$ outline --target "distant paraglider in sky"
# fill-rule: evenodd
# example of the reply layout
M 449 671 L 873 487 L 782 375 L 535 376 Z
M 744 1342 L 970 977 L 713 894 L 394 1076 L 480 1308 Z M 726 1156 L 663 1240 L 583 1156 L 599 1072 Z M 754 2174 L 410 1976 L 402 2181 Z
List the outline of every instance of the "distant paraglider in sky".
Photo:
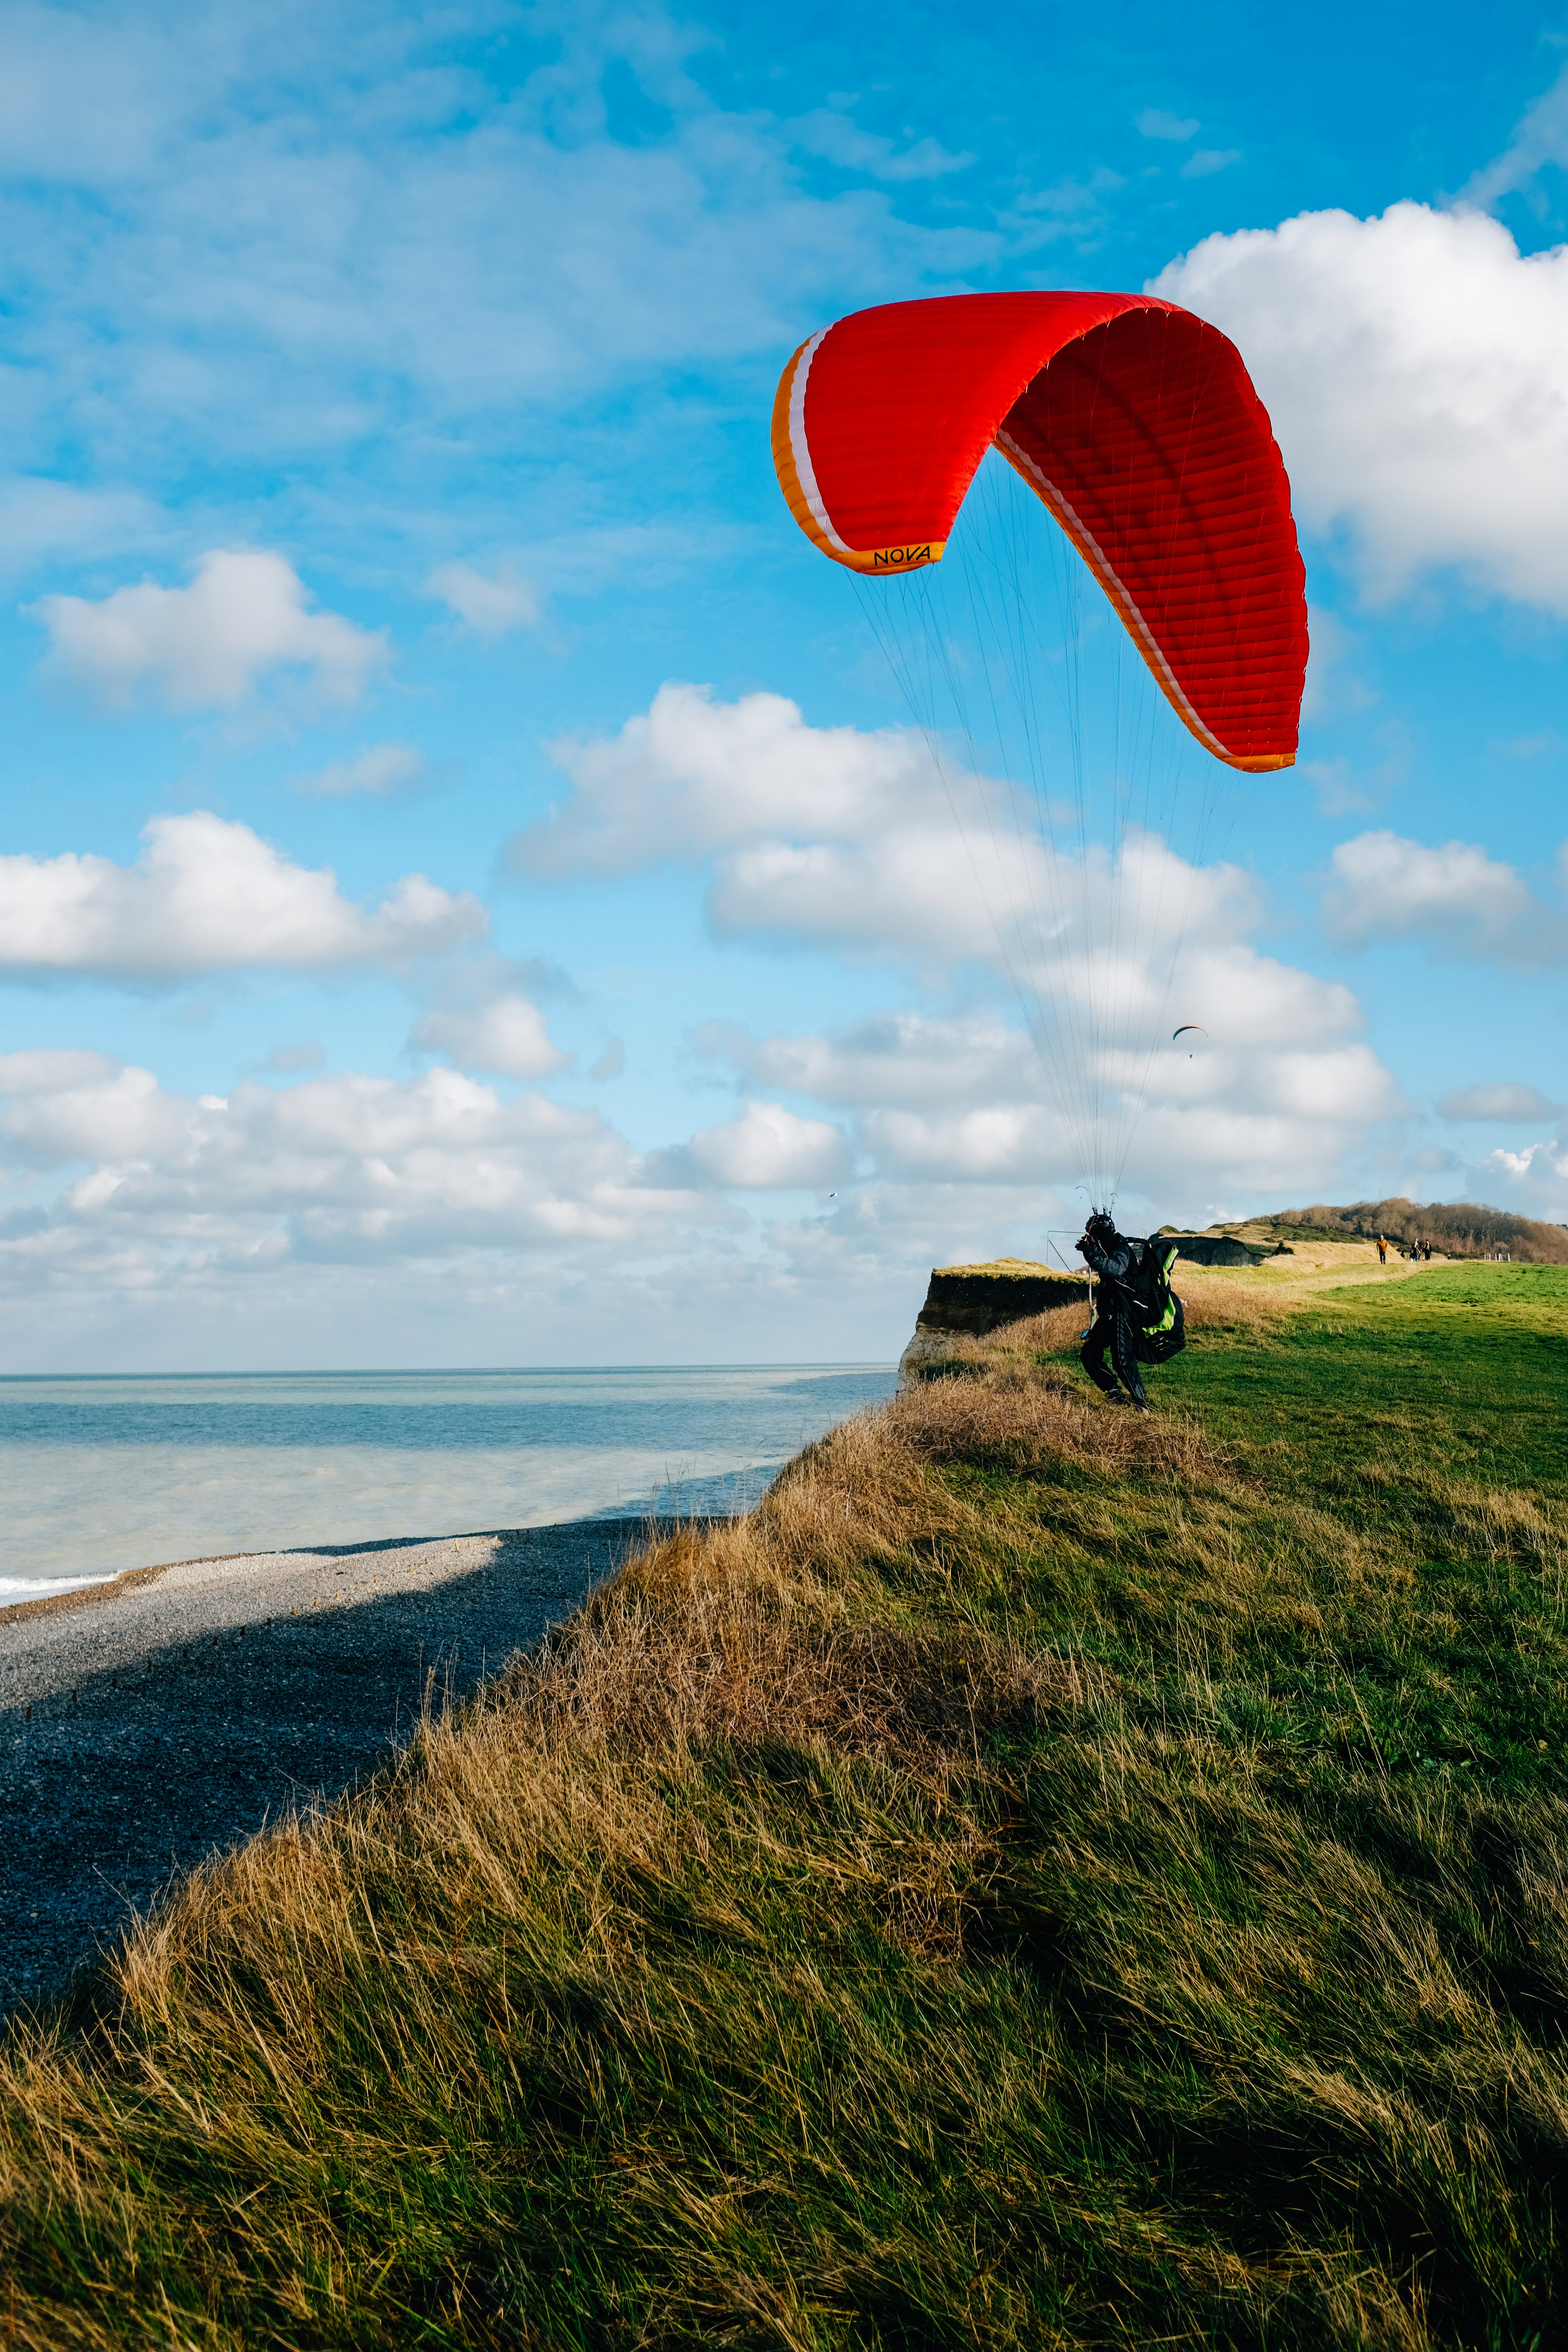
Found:
M 1202 1024 L 1188 1024 L 1180 1025 L 1173 1033 L 1172 1042 L 1176 1042 L 1182 1035 L 1189 1034 L 1207 1034 Z M 1189 1053 L 1188 1059 L 1194 1056 Z
M 1282 457 L 1239 353 L 1223 334 L 1185 310 L 1149 297 L 1112 293 L 1027 292 L 935 298 L 856 312 L 813 335 L 788 362 L 774 402 L 773 447 L 784 499 L 808 540 L 852 575 L 947 793 L 1005 969 L 1030 1026 L 1072 1157 L 1098 1206 L 1115 1200 L 1190 934 L 1201 923 L 1220 767 L 1257 775 L 1293 763 L 1308 643 L 1303 577 Z M 1082 604 L 1083 565 L 1104 591 L 1121 629 Z M 1178 735 L 1150 698 L 1151 682 L 1187 730 Z M 1194 786 L 1183 747 L 1190 738 L 1205 751 Z M 1122 661 L 1129 640 L 1145 667 Z

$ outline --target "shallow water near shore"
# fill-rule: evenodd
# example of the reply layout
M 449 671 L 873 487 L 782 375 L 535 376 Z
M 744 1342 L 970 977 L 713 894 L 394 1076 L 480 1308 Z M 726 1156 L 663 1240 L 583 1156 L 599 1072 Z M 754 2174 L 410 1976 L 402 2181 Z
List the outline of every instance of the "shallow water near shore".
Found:
M 892 1394 L 892 1365 L 815 1366 L 0 1379 L 0 1605 L 148 1565 L 204 1556 L 549 1524 L 599 1516 L 713 1512 L 745 1507 L 795 1450 L 862 1406 Z

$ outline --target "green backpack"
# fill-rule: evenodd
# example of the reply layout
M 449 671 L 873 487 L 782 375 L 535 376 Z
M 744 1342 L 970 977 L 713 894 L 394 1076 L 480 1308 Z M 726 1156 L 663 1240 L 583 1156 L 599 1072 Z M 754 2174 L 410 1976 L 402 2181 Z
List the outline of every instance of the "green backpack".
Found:
M 1171 1287 L 1170 1274 L 1180 1252 L 1176 1243 L 1154 1240 L 1143 1244 L 1142 1257 L 1133 1283 L 1128 1286 L 1136 1302 L 1135 1353 L 1140 1360 L 1155 1365 L 1168 1360 L 1184 1348 L 1184 1318 L 1182 1302 Z

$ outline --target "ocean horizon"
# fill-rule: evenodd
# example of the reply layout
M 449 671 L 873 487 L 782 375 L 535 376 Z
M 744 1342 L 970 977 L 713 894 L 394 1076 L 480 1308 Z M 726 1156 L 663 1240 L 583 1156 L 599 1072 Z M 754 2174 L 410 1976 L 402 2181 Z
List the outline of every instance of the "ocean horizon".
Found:
M 91 1583 L 132 1569 L 196 1558 L 446 1535 L 612 1517 L 703 1515 L 748 1507 L 793 1454 L 852 1412 L 892 1394 L 897 1367 L 865 1363 L 307 1372 L 0 1375 L 0 1468 L 8 1502 L 0 1528 L 0 1606 Z

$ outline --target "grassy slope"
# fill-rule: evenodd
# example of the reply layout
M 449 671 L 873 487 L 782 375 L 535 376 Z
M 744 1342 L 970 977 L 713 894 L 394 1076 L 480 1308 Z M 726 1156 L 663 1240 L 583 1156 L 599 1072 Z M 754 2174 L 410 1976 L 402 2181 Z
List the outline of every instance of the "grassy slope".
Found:
M 1555 1549 L 1543 1539 L 1568 1492 L 1568 1268 L 1458 1264 L 1431 1269 L 1405 1284 L 1361 1285 L 1283 1327 L 1268 1344 L 1192 1349 L 1173 1366 L 1162 1391 L 1195 1406 L 1212 1436 L 1279 1494 L 1303 1489 L 1349 1528 L 1372 1529 L 1398 1545 L 1414 1577 L 1406 1605 L 1392 1614 L 1353 1611 L 1347 1620 L 1345 1657 L 1384 1757 L 1404 1766 L 1460 1756 L 1486 1768 L 1493 1785 L 1537 1784 L 1529 1753 L 1545 1740 L 1550 1789 L 1568 1754 L 1557 1642 L 1563 1596 Z M 1528 1669 L 1532 1643 L 1555 1663 L 1538 1676 Z M 1273 1663 L 1274 1684 L 1289 1672 L 1283 1658 Z
M 1548 2346 L 1563 2335 L 1559 2184 L 1568 2150 L 1568 1636 L 1563 1602 L 1568 1273 L 1469 1265 L 1329 1295 L 1287 1318 L 1264 1310 L 1268 1276 L 1210 1276 L 1152 1423 L 1086 1402 L 1059 1315 L 968 1350 L 967 1370 L 814 1447 L 749 1523 L 650 1553 L 484 1709 L 427 1733 L 397 1779 L 214 1870 L 139 1938 L 67 2017 L 11 2051 L 0 2093 L 10 2341 L 29 2346 L 836 2345 Z

